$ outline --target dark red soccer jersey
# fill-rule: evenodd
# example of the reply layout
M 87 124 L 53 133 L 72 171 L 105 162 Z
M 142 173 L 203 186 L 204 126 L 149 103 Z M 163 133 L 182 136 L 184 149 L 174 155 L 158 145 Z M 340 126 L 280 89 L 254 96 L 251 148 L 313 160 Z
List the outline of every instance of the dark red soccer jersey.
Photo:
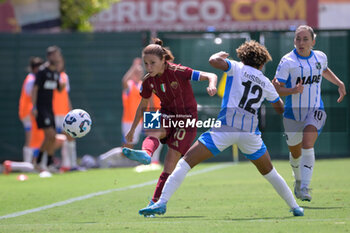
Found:
M 198 80 L 199 72 L 187 67 L 176 64 L 171 63 L 167 63 L 164 72 L 161 76 L 157 76 L 153 77 L 149 75 L 145 76 L 140 93 L 141 96 L 146 99 L 151 97 L 152 92 L 156 94 L 159 98 L 161 102 L 161 112 L 169 114 L 190 114 L 194 117 L 198 116 L 197 115 L 197 103 L 195 99 L 190 81 L 193 76 L 197 76 L 196 78 Z

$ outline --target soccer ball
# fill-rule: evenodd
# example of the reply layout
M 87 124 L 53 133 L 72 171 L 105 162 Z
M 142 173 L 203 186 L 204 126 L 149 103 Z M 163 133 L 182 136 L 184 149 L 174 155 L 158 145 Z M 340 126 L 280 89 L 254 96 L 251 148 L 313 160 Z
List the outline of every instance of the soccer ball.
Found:
M 67 113 L 64 119 L 63 126 L 64 131 L 68 134 L 74 138 L 80 138 L 84 136 L 90 131 L 92 123 L 90 116 L 87 112 L 81 109 L 74 109 Z

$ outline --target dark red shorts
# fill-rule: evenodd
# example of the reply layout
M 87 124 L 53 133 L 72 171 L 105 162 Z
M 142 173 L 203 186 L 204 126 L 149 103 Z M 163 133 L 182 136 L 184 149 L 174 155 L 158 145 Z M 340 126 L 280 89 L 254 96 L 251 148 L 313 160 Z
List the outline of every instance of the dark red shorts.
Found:
M 162 126 L 166 131 L 166 137 L 159 141 L 163 144 L 167 144 L 169 148 L 171 148 L 179 152 L 183 155 L 186 153 L 191 146 L 197 134 L 197 128 L 195 127 L 166 127 Z M 181 119 L 175 118 L 171 120 L 173 121 L 182 120 L 186 121 L 186 119 Z M 194 119 L 198 119 L 196 114 Z

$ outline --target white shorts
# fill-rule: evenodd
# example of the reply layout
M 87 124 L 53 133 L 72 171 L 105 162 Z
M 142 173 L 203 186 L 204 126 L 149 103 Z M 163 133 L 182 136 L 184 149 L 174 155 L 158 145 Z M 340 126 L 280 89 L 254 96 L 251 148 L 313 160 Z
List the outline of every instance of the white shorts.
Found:
M 285 118 L 283 118 L 283 122 L 284 126 L 286 139 L 288 146 L 293 146 L 297 145 L 302 142 L 303 135 L 303 131 L 306 126 L 311 125 L 315 126 L 318 132 L 318 134 L 320 134 L 325 123 L 327 116 L 326 111 L 322 110 L 317 109 L 317 110 L 309 112 L 307 116 L 305 121 L 296 121 L 291 119 Z
M 134 145 L 137 144 L 140 138 L 140 135 L 142 131 L 142 123 L 139 123 L 135 130 L 134 137 L 133 136 L 133 141 L 130 143 Z M 123 143 L 127 143 L 125 137 L 128 132 L 130 129 L 132 125 L 132 123 L 122 123 L 122 129 L 123 139 Z
M 24 128 L 26 132 L 31 131 L 32 125 L 31 117 L 29 116 L 27 116 L 21 120 Z
M 228 147 L 236 143 L 240 150 L 247 158 L 251 160 L 255 160 L 259 158 L 264 155 L 267 149 L 262 139 L 260 134 L 256 134 L 240 130 L 234 127 L 229 126 L 225 125 L 222 125 L 221 128 L 214 128 L 204 133 L 200 136 L 198 140 L 202 143 L 211 151 L 214 156 L 218 154 L 224 150 Z
M 55 118 L 55 123 L 56 131 L 57 133 L 61 133 L 64 131 L 63 128 L 64 117 L 66 116 L 60 115 L 56 115 Z

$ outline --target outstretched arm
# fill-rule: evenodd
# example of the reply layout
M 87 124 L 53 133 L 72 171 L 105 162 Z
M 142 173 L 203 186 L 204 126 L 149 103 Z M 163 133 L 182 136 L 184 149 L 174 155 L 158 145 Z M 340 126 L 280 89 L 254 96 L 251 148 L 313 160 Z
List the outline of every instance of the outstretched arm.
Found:
M 132 65 L 123 77 L 122 80 L 123 89 L 124 89 L 128 88 L 127 81 L 136 77 L 139 79 L 137 80 L 141 80 L 143 73 L 142 62 L 141 58 L 135 58 Z
M 229 66 L 225 60 L 229 55 L 229 54 L 223 51 L 220 51 L 220 52 L 213 54 L 209 59 L 209 64 L 213 67 L 217 69 L 219 69 L 225 71 L 229 68 Z
M 328 67 L 327 69 L 323 71 L 322 76 L 332 83 L 338 86 L 339 97 L 337 101 L 339 103 L 341 102 L 346 94 L 346 89 L 344 84 Z

